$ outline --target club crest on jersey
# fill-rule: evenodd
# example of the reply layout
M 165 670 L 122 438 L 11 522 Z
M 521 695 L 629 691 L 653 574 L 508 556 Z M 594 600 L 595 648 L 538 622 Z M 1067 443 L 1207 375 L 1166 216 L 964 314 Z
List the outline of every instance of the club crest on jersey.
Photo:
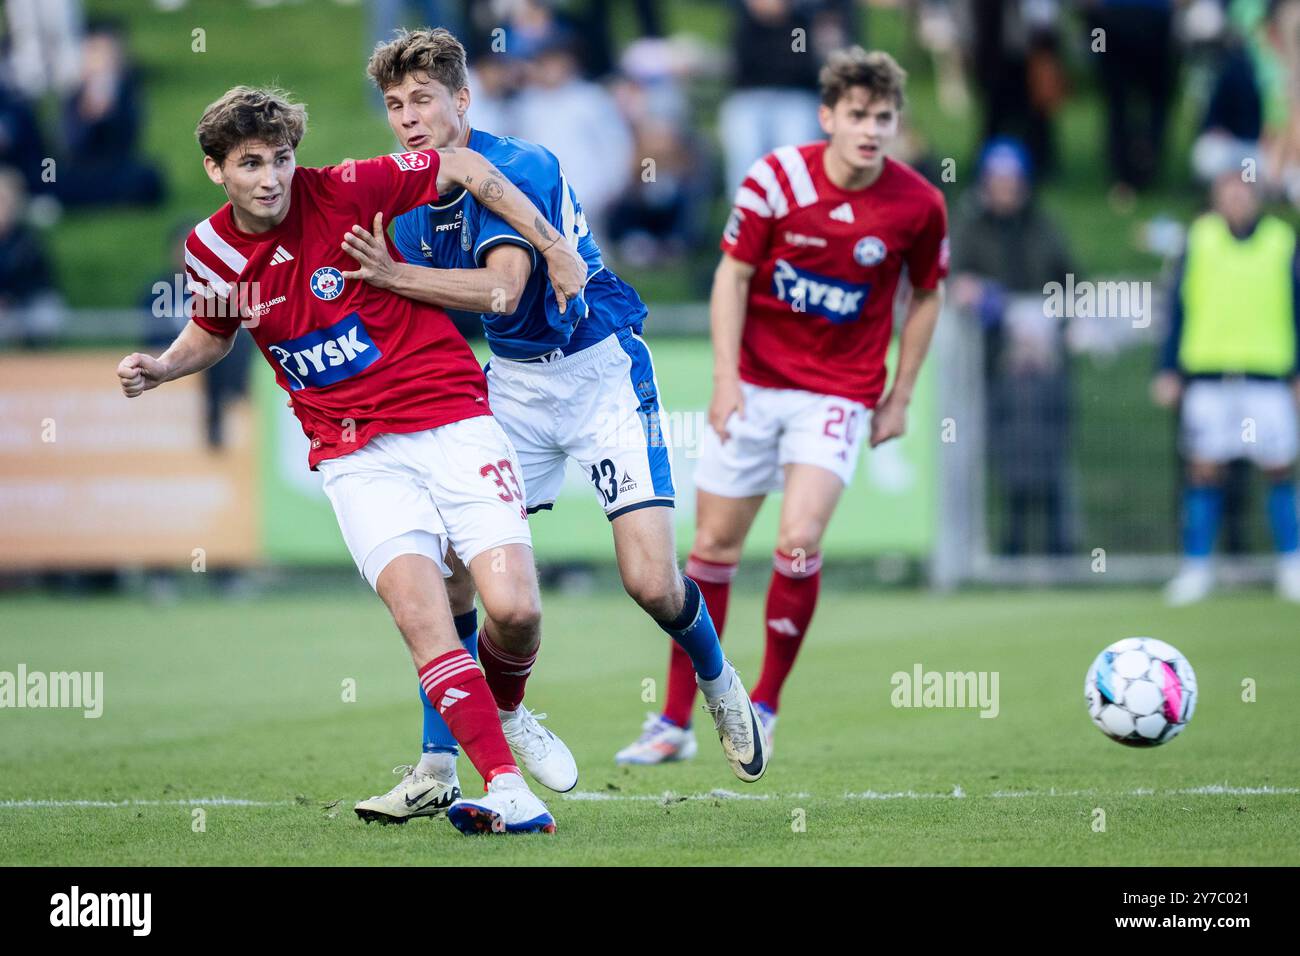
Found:
M 878 265 L 885 260 L 887 253 L 887 248 L 882 240 L 874 236 L 868 236 L 860 239 L 854 246 L 853 255 L 856 262 L 861 266 L 870 267 Z
M 310 278 L 310 287 L 312 292 L 317 298 L 327 301 L 333 300 L 340 295 L 343 290 L 345 283 L 344 277 L 340 271 L 332 267 L 323 267 L 316 270 Z
M 469 223 L 467 219 L 462 218 L 460 232 L 460 244 L 463 251 L 468 252 L 472 244 L 472 239 L 469 232 Z
M 394 153 L 389 155 L 401 171 L 418 171 L 428 168 L 430 164 L 429 158 L 426 154 L 416 151 L 401 153 Z
M 268 350 L 284 370 L 291 391 L 331 385 L 356 375 L 378 360 L 382 353 L 367 333 L 358 313 L 352 313 L 327 328 L 314 330 L 304 335 L 269 346 Z
M 836 324 L 857 320 L 872 284 L 852 284 L 795 267 L 783 259 L 777 258 L 773 274 L 773 293 L 778 300 L 788 303 L 792 311 L 819 315 Z

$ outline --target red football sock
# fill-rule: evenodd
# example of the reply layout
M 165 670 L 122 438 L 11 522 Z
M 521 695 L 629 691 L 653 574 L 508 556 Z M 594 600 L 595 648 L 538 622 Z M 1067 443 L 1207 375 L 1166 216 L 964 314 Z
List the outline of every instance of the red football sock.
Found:
M 480 630 L 478 650 L 485 677 L 498 707 L 506 711 L 514 711 L 525 697 L 525 686 L 537 657 L 537 649 L 530 655 L 522 657 L 506 653 L 490 639 L 486 624 Z
M 754 703 L 762 703 L 774 712 L 778 709 L 780 691 L 792 668 L 807 629 L 812 619 L 818 597 L 822 559 L 820 553 L 797 558 L 777 550 L 774 559 L 774 569 L 767 597 L 765 616 L 766 622 L 766 643 L 763 665 L 760 677 L 751 694 Z
M 711 562 L 692 555 L 686 564 L 686 573 L 698 586 L 720 640 L 723 633 L 727 611 L 730 587 L 737 569 L 737 565 Z M 668 679 L 663 717 L 681 728 L 689 724 L 697 688 L 694 668 L 689 656 L 674 640 L 671 646 Z
M 503 735 L 497 709 L 482 672 L 471 656 L 463 649 L 458 648 L 434 659 L 419 669 L 420 682 L 426 696 L 446 722 L 456 740 L 487 783 L 500 773 L 520 773 Z

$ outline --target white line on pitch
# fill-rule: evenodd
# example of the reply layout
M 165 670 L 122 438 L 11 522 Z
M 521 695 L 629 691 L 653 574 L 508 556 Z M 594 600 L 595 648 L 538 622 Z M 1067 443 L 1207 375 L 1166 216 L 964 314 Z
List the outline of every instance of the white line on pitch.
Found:
M 220 796 L 169 800 L 127 799 L 114 801 L 108 800 L 59 800 L 37 799 L 10 799 L 0 800 L 0 809 L 47 808 L 120 808 L 140 806 L 226 806 L 252 807 L 293 806 L 295 801 L 260 801 Z
M 1043 797 L 1115 796 L 1254 795 L 1300 795 L 1300 788 L 1267 786 L 1232 786 L 1225 784 L 1212 784 L 1196 787 L 1156 791 L 1149 788 L 1139 788 L 1127 791 L 1063 790 L 1052 788 L 1041 791 L 1028 790 L 1016 791 L 999 790 L 985 795 L 974 795 L 977 799 L 982 796 L 992 799 L 1011 799 Z M 754 794 L 718 789 L 706 793 L 678 794 L 670 791 L 657 795 L 578 791 L 562 795 L 563 799 L 581 801 L 652 801 L 666 804 L 687 801 L 720 800 L 780 800 L 817 798 L 812 793 Z M 844 800 L 886 801 L 890 800 L 965 799 L 971 796 L 959 785 L 947 792 L 879 791 L 846 792 L 840 796 Z
M 974 799 L 1023 799 L 1039 797 L 1220 796 L 1251 796 L 1300 795 L 1300 788 L 1271 786 L 1232 786 L 1225 783 L 1157 791 L 1150 788 L 1138 788 L 1126 791 L 1076 790 L 1001 790 L 982 795 L 974 795 Z M 276 807 L 302 805 L 320 805 L 321 801 L 263 801 L 222 796 L 166 800 L 145 799 L 101 800 L 0 799 L 0 809 L 113 808 L 179 806 Z M 657 802 L 665 805 L 689 801 L 724 800 L 766 801 L 806 799 L 826 799 L 807 792 L 795 792 L 783 794 L 759 793 L 744 793 L 723 789 L 716 789 L 705 793 L 679 794 L 669 791 L 658 794 L 626 794 L 614 792 L 577 791 L 561 795 L 561 799 L 582 802 Z M 886 801 L 890 800 L 965 799 L 972 797 L 958 785 L 948 792 L 876 791 L 846 792 L 839 797 L 843 800 Z

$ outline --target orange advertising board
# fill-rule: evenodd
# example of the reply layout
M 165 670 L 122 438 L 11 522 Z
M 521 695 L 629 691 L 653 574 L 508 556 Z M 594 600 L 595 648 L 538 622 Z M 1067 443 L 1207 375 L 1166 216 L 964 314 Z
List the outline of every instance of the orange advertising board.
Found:
M 204 385 L 198 375 L 179 380 L 130 401 L 122 395 L 114 371 L 123 354 L 117 350 L 67 353 L 12 353 L 0 355 L 0 568 L 85 568 L 130 566 L 179 567 L 250 563 L 257 557 L 257 514 L 253 419 L 245 402 L 227 408 L 222 448 L 213 450 L 207 443 Z

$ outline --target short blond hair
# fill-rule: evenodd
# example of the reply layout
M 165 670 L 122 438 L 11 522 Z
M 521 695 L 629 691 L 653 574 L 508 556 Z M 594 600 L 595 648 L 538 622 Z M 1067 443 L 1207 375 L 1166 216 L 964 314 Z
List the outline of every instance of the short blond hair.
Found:
M 868 52 L 859 45 L 831 52 L 819 75 L 821 102 L 831 109 L 853 87 L 865 87 L 871 99 L 890 98 L 899 110 L 904 106 L 904 89 L 907 73 L 888 52 L 875 50 Z
M 400 84 L 411 74 L 423 74 L 440 83 L 453 94 L 468 85 L 466 55 L 464 47 L 452 33 L 444 28 L 413 30 L 399 30 L 394 39 L 377 44 L 367 64 L 367 74 L 381 92 Z
M 196 128 L 196 138 L 205 155 L 222 165 L 229 154 L 243 142 L 260 141 L 272 146 L 287 145 L 295 149 L 306 134 L 307 114 L 305 106 L 291 102 L 289 94 L 281 90 L 235 86 L 206 108 Z

